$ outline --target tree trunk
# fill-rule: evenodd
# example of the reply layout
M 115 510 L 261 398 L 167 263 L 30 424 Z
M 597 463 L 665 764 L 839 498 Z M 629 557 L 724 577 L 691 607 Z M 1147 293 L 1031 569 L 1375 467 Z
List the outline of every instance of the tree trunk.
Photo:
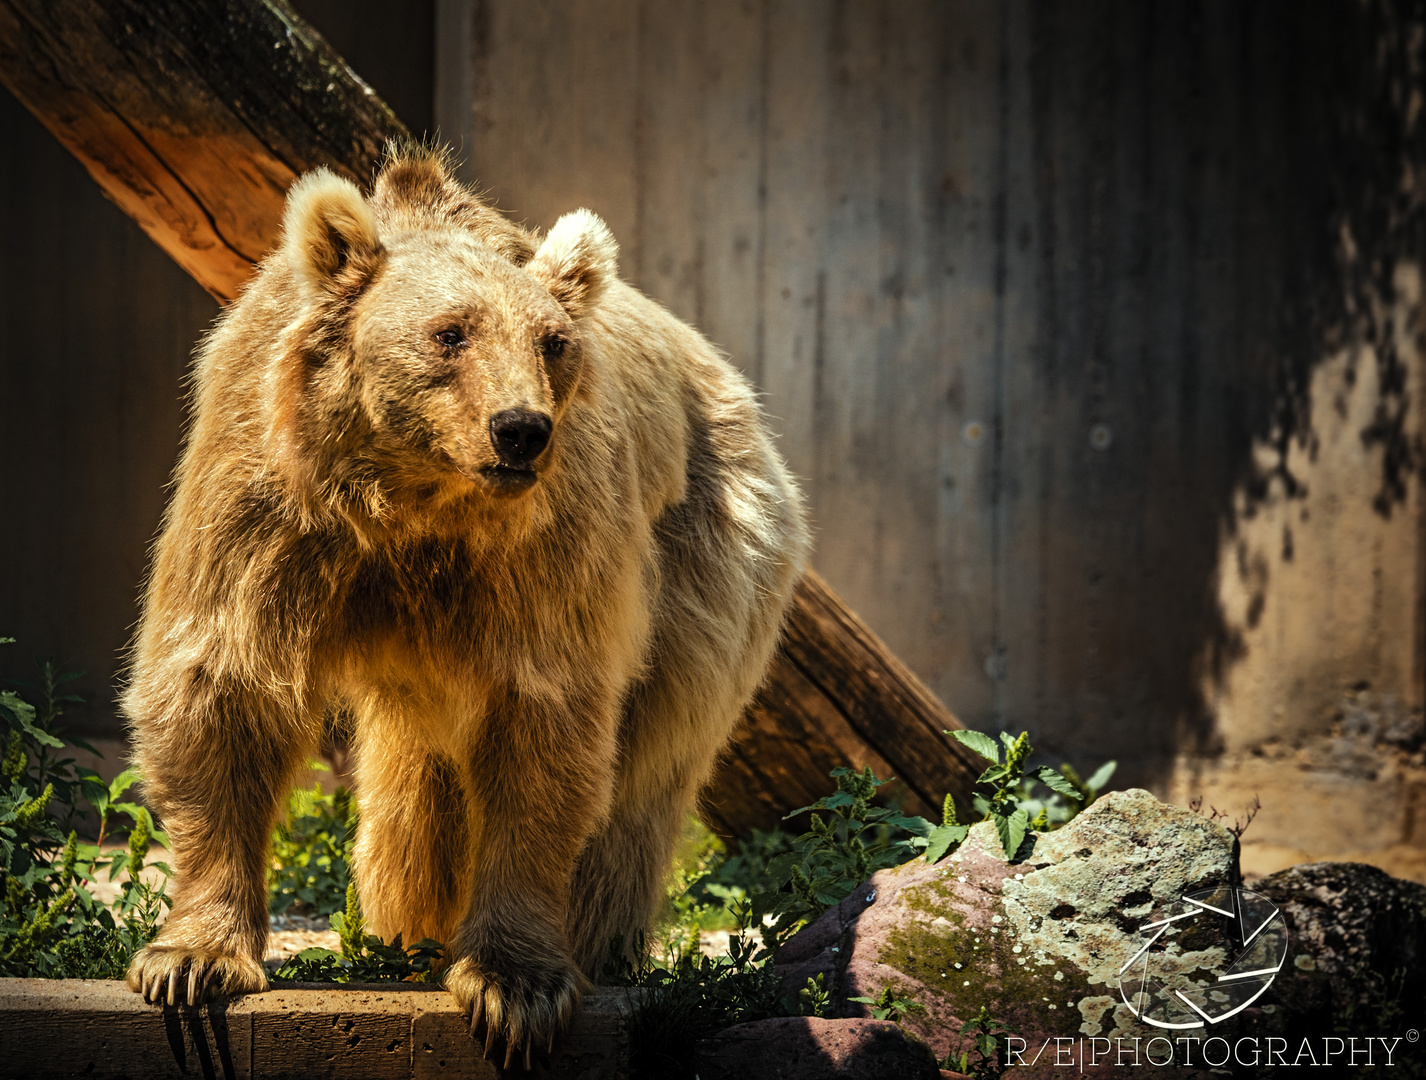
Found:
M 872 767 L 879 777 L 895 777 L 898 783 L 883 790 L 907 810 L 939 821 L 944 795 L 951 792 L 964 812 L 974 783 L 985 762 L 942 733 L 962 726 L 938 699 L 835 594 L 815 571 L 808 570 L 799 584 L 789 611 L 780 649 L 704 800 L 704 818 L 718 831 L 735 837 L 753 828 L 771 829 L 791 810 L 811 803 L 831 791 L 830 770 L 838 766 Z
M 278 234 L 286 189 L 303 171 L 322 165 L 362 183 L 370 177 L 388 140 L 409 137 L 399 120 L 309 25 L 279 0 L 0 0 L 0 79 L 81 161 L 108 196 L 217 299 L 231 300 Z M 941 732 L 961 726 L 939 701 L 810 570 L 799 586 L 777 657 L 710 790 L 704 810 L 712 825 L 731 836 L 776 825 L 787 812 L 829 793 L 831 768 L 846 764 L 899 778 L 895 792 L 908 810 L 935 816 L 946 791 L 965 804 L 978 769 L 971 754 Z
M 84 165 L 107 195 L 219 301 L 230 301 L 277 236 L 286 189 L 300 173 L 322 165 L 362 183 L 369 179 L 388 139 L 409 137 L 403 125 L 317 33 L 285 4 L 268 0 L 0 0 L 0 79 Z

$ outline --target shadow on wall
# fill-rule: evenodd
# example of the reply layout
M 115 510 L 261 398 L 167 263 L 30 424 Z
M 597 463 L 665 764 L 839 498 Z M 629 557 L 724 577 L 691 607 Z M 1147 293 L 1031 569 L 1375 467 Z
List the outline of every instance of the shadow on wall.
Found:
M 1420 743 L 1422 554 L 1419 502 L 1422 351 L 1421 260 L 1426 253 L 1426 124 L 1421 101 L 1426 18 L 1397 4 L 1183 4 L 1032 5 L 1026 54 L 1007 35 L 1006 336 L 1000 477 L 1003 683 L 995 709 L 1011 725 L 1045 733 L 1036 742 L 1078 763 L 1127 758 L 1122 780 L 1166 789 L 1177 762 L 1302 743 L 1339 726 L 1345 699 L 1368 684 L 1389 705 L 1397 740 Z M 1016 63 L 1029 73 L 1025 130 L 1016 132 Z
M 1422 261 L 1426 256 L 1426 128 L 1421 91 L 1426 70 L 1426 17 L 1402 4 L 1372 2 L 1328 9 L 1309 4 L 1243 12 L 1253 41 L 1271 44 L 1279 80 L 1275 94 L 1245 93 L 1240 115 L 1253 119 L 1239 161 L 1238 271 L 1231 287 L 1242 324 L 1232 357 L 1239 375 L 1224 382 L 1235 421 L 1228 426 L 1231 469 L 1218 493 L 1217 622 L 1201 653 L 1204 714 L 1218 721 L 1189 726 L 1181 751 L 1279 753 L 1343 731 L 1370 697 L 1380 722 L 1355 732 L 1369 751 L 1374 743 L 1410 750 L 1422 744 L 1423 599 L 1421 509 L 1423 364 L 1426 360 L 1426 309 L 1422 305 Z M 1287 152 L 1264 157 L 1276 133 Z

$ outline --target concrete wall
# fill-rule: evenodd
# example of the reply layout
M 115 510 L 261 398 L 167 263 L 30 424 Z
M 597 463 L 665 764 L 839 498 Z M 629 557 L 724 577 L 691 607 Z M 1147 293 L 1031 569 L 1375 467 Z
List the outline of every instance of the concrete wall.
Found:
M 1257 792 L 1267 806 L 1248 834 L 1250 863 L 1361 852 L 1403 868 L 1421 855 L 1426 829 L 1413 823 L 1422 795 L 1421 257 L 1426 250 L 1421 13 L 1388 3 L 1089 2 L 1084 4 L 837 0 L 438 0 L 438 124 L 503 208 L 542 226 L 582 204 L 604 215 L 622 244 L 624 274 L 724 345 L 758 384 L 817 517 L 819 570 L 971 727 L 1029 729 L 1051 758 L 1090 766 L 1116 756 L 1122 780 L 1237 811 Z

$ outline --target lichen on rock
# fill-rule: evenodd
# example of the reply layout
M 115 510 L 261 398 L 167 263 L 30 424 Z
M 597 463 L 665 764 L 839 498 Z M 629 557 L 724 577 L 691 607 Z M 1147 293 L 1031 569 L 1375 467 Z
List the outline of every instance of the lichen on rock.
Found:
M 939 1059 L 970 1049 L 961 1025 L 985 1006 L 994 1019 L 1017 1030 L 1022 1056 L 1014 1062 L 1016 1077 L 1063 1076 L 1058 1038 L 1076 1045 L 1075 1063 L 1089 1075 L 1110 1075 L 1115 1054 L 1095 1065 L 1093 1047 L 1136 1047 L 1158 1038 L 1158 1053 L 1174 1039 L 1248 1040 L 1248 1045 L 1321 1046 L 1321 1037 L 1398 1038 L 1403 1075 L 1426 1075 L 1426 1064 L 1402 1038 L 1426 999 L 1426 889 L 1365 866 L 1335 863 L 1296 867 L 1250 887 L 1282 915 L 1275 946 L 1282 969 L 1260 995 L 1233 1009 L 1227 990 L 1246 984 L 1221 979 L 1237 952 L 1222 921 L 1184 915 L 1184 896 L 1234 882 L 1234 839 L 1223 826 L 1185 809 L 1161 803 L 1144 790 L 1109 793 L 1057 832 L 1039 835 L 1022 861 L 1008 864 L 990 824 L 975 825 L 959 850 L 934 866 L 918 860 L 881 872 L 785 945 L 778 962 L 792 991 L 820 972 L 846 1015 L 866 1015 L 849 997 L 875 997 L 886 988 L 925 1007 L 903 1019 L 903 1029 L 926 1041 Z M 1153 955 L 1152 978 L 1170 992 L 1195 990 L 1207 1010 L 1219 1006 L 1220 1022 L 1183 1032 L 1145 1025 L 1124 1002 L 1118 974 L 1146 943 L 1145 923 L 1166 927 Z
M 1184 809 L 1163 805 L 1146 791 L 1132 790 L 1108 794 L 1058 832 L 1040 835 L 1023 863 L 1006 863 L 992 825 L 979 823 L 956 852 L 935 866 L 919 860 L 880 873 L 805 933 L 818 950 L 792 942 L 790 972 L 799 982 L 820 969 L 842 996 L 874 996 L 887 986 L 927 1007 L 903 1021 L 908 1029 L 926 1040 L 940 1057 L 962 1050 L 961 1024 L 987 1004 L 992 1015 L 1030 1037 L 1112 1036 L 1138 1024 L 1118 993 L 1118 971 L 1142 944 L 1138 931 L 1144 917 L 1159 904 L 1178 899 L 1184 892 L 1226 882 L 1232 871 L 1232 837 L 1224 828 Z M 1221 962 L 1222 956 L 1188 952 L 1174 957 L 1166 976 L 1186 979 Z

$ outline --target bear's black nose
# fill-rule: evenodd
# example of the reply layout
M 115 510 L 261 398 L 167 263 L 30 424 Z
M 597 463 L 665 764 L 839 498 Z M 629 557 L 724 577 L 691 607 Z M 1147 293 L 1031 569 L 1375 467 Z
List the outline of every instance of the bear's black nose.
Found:
M 490 420 L 490 429 L 493 446 L 503 465 L 516 468 L 526 468 L 539 456 L 548 444 L 552 430 L 552 421 L 547 415 L 527 409 L 517 408 L 501 411 Z

